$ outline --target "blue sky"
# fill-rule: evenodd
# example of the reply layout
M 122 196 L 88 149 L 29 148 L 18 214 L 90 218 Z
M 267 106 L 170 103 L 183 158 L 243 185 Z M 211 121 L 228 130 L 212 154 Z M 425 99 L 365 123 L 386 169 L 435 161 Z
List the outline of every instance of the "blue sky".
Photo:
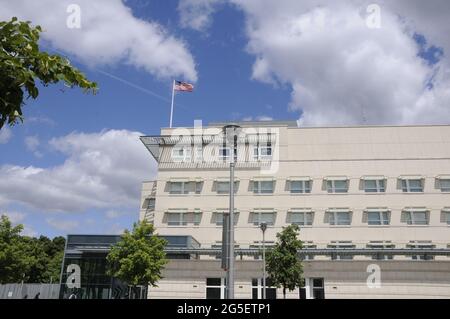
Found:
M 70 233 L 116 233 L 131 226 L 138 217 L 140 181 L 154 178 L 155 164 L 137 138 L 141 134 L 155 135 L 168 124 L 171 93 L 171 82 L 173 78 L 195 82 L 195 92 L 178 94 L 176 98 L 174 126 L 190 126 L 196 118 L 207 122 L 258 119 L 298 120 L 304 125 L 396 124 L 439 123 L 449 115 L 448 66 L 446 51 L 450 46 L 446 31 L 439 27 L 441 12 L 450 12 L 450 6 L 438 0 L 440 12 L 416 11 L 398 1 L 395 6 L 381 5 L 383 21 L 379 29 L 371 30 L 364 25 L 365 1 L 348 2 L 346 6 L 321 0 L 322 5 L 292 1 L 247 1 L 233 0 L 193 1 L 189 0 L 147 1 L 91 1 L 120 14 L 124 14 L 130 22 L 150 22 L 165 31 L 162 39 L 174 38 L 174 44 L 168 49 L 161 43 L 162 56 L 144 58 L 129 58 L 127 52 L 152 52 L 158 46 L 144 40 L 126 47 L 120 39 L 115 40 L 118 30 L 127 29 L 128 25 L 96 13 L 89 2 L 79 1 L 82 14 L 101 24 L 119 26 L 117 30 L 100 34 L 99 41 L 108 38 L 105 51 L 90 48 L 83 42 L 75 43 L 95 28 L 87 23 L 76 34 L 46 20 L 46 10 L 56 10 L 52 0 L 42 0 L 40 9 L 25 9 L 32 1 L 21 0 L 14 3 L 0 0 L 2 20 L 15 15 L 40 23 L 48 31 L 41 43 L 43 49 L 64 54 L 92 80 L 97 81 L 101 91 L 95 96 L 59 85 L 41 88 L 38 101 L 27 101 L 24 124 L 0 131 L 0 212 L 7 212 L 15 222 L 26 224 L 26 234 L 54 236 Z M 172 56 L 180 65 L 167 72 L 166 56 Z M 139 25 L 129 32 L 149 32 L 153 26 Z M 117 58 L 111 51 L 122 46 L 124 51 Z M 319 16 L 325 17 L 325 25 L 320 25 L 315 19 Z M 194 63 L 185 62 L 179 57 L 188 57 Z M 126 8 L 132 9 L 132 15 L 126 16 Z M 64 40 L 74 35 L 72 43 Z M 398 99 L 397 92 L 406 92 Z

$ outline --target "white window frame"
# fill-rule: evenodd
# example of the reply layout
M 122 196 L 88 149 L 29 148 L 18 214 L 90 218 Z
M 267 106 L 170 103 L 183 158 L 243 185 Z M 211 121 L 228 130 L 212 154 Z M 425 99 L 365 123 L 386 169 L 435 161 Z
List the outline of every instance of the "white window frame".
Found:
M 252 223 L 253 225 L 258 227 L 261 225 L 262 221 L 261 216 L 263 215 L 267 215 L 271 214 L 273 217 L 271 223 L 267 222 L 267 226 L 270 227 L 274 226 L 276 222 L 277 212 L 275 211 L 259 211 L 255 210 L 251 212 L 252 216 Z
M 450 225 L 450 209 L 448 208 L 446 208 L 441 211 L 441 214 L 444 214 L 445 218 L 445 222 L 449 227 Z
M 288 212 L 289 219 L 288 223 L 294 225 L 296 225 L 306 227 L 310 227 L 313 225 L 314 221 L 314 212 L 312 211 L 300 211 L 292 210 Z M 292 216 L 297 214 L 300 215 L 302 215 L 301 221 L 299 222 L 295 222 L 291 221 L 293 220 Z M 307 215 L 310 215 L 310 222 L 309 224 Z
M 439 187 L 441 191 L 441 192 L 445 193 L 449 193 L 450 191 L 450 179 L 446 178 L 440 178 L 439 181 Z M 447 184 L 448 182 L 448 186 L 444 187 L 442 187 L 442 181 L 446 182 Z
M 332 249 L 352 249 L 356 246 L 350 241 L 332 241 L 331 243 L 327 245 L 327 248 Z M 335 255 L 334 252 L 331 259 L 334 260 L 353 260 L 353 256 L 351 255 L 343 255 L 336 253 Z
M 402 178 L 401 181 L 402 191 L 405 193 L 423 193 L 424 191 L 424 180 L 422 179 L 413 178 L 407 179 L 409 178 Z M 412 181 L 420 181 L 420 190 L 419 188 L 411 187 L 410 182 Z
M 349 180 L 347 179 L 327 179 L 326 182 L 327 188 L 327 192 L 331 194 L 345 194 L 349 192 Z M 337 191 L 339 190 L 343 190 L 345 189 L 337 188 L 336 186 L 336 182 L 345 182 L 346 184 L 346 186 L 345 191 Z
M 329 213 L 329 222 L 330 226 L 338 227 L 347 226 L 351 226 L 352 222 L 352 213 L 350 210 L 346 211 L 342 211 L 330 211 L 326 212 Z M 341 214 L 348 214 L 349 218 L 349 223 L 347 224 L 338 224 L 338 216 Z
M 191 182 L 187 181 L 169 181 L 169 194 L 172 195 L 185 195 L 189 194 L 189 189 L 186 184 Z M 172 186 L 175 184 L 179 184 L 181 185 L 181 189 L 180 192 L 175 192 L 172 190 Z
M 253 160 L 258 161 L 268 161 L 272 160 L 273 156 L 273 146 L 268 144 L 269 145 L 255 146 L 253 148 Z M 270 156 L 266 154 L 270 152 Z M 264 153 L 263 151 L 264 149 Z
M 407 215 L 405 216 L 408 216 L 408 213 L 410 217 L 405 218 L 407 219 L 406 224 L 409 226 L 428 226 L 430 222 L 430 218 L 429 214 L 427 210 L 409 210 L 406 209 L 401 212 Z M 425 223 L 416 223 L 417 219 L 415 216 L 415 214 L 425 214 Z
M 291 194 L 310 194 L 312 189 L 311 180 L 290 180 L 289 183 L 289 189 Z M 301 183 L 301 188 L 295 191 L 294 191 L 293 187 L 293 183 Z
M 267 195 L 274 194 L 275 189 L 275 182 L 272 180 L 265 180 L 257 181 L 259 180 L 254 180 L 253 183 L 253 193 L 259 195 Z M 272 187 L 271 192 L 263 191 L 262 188 L 263 183 L 271 183 L 272 185 Z
M 216 193 L 220 195 L 226 195 L 230 193 L 230 182 L 228 181 L 216 181 Z M 240 182 L 235 180 L 234 183 L 234 193 L 236 194 L 238 190 L 239 183 Z M 219 185 L 224 185 L 222 184 L 226 184 L 226 190 L 219 190 Z
M 197 162 L 203 162 L 204 155 L 203 152 L 203 147 L 198 147 L 198 146 L 194 148 L 194 161 Z
M 218 150 L 218 157 L 219 161 L 230 161 L 231 157 L 231 155 L 232 151 L 230 147 L 219 147 Z M 226 154 L 224 155 L 223 153 L 224 149 Z
M 386 191 L 386 180 L 384 179 L 364 179 L 363 181 L 364 185 L 364 189 L 365 193 L 385 193 Z M 375 188 L 373 188 L 367 187 L 367 182 L 375 182 Z
M 390 225 L 390 212 L 387 210 L 369 210 L 365 212 L 367 215 L 367 224 L 370 226 L 386 226 Z M 371 224 L 370 217 L 371 214 L 378 214 L 378 224 Z
M 228 211 L 222 210 L 217 210 L 213 212 L 214 219 L 214 223 L 218 228 L 219 226 L 222 227 L 223 225 L 223 216 L 224 214 L 228 214 Z M 235 209 L 234 218 L 234 225 L 236 226 L 238 222 L 239 218 L 239 211 L 236 211 Z
M 175 163 L 191 162 L 191 158 L 192 148 L 187 146 L 176 146 L 172 148 L 171 157 L 172 155 L 172 161 Z M 182 155 L 176 154 L 175 153 L 180 150 L 184 151 Z
M 202 212 L 194 210 L 190 211 L 191 210 L 188 210 L 184 211 L 170 211 L 166 212 L 167 216 L 167 225 L 173 227 L 179 227 L 191 225 L 195 226 L 199 226 L 200 225 L 202 216 Z M 173 222 L 169 221 L 169 216 L 176 216 L 174 215 L 179 215 L 178 220 L 176 223 L 172 221 Z M 192 222 L 190 222 L 188 218 L 186 216 L 190 215 L 191 214 L 193 215 Z M 200 219 L 198 220 L 197 221 L 199 215 Z
M 225 299 L 225 292 L 226 288 L 225 281 L 227 279 L 223 278 L 219 278 L 221 279 L 221 283 L 220 286 L 212 285 L 208 285 L 207 282 L 208 279 L 220 279 L 217 277 L 207 277 L 205 281 L 205 300 L 207 296 L 207 289 L 210 288 L 219 288 L 220 290 L 220 299 Z

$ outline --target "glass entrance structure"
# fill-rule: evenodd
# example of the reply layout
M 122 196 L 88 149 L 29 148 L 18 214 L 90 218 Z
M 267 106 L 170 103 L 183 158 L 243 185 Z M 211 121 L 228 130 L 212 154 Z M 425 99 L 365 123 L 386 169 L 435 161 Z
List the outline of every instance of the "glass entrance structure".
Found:
M 60 281 L 60 299 L 146 299 L 147 295 L 147 286 L 137 287 L 133 289 L 123 282 L 106 274 L 107 268 L 106 258 L 112 245 L 118 243 L 121 239 L 121 235 L 68 235 L 65 249 Z M 199 243 L 190 236 L 160 236 L 168 242 L 166 249 L 177 248 L 189 248 L 194 249 L 200 247 Z M 173 255 L 168 252 L 167 259 L 190 259 L 192 255 L 186 254 L 179 254 Z M 79 278 L 79 285 L 75 284 Z

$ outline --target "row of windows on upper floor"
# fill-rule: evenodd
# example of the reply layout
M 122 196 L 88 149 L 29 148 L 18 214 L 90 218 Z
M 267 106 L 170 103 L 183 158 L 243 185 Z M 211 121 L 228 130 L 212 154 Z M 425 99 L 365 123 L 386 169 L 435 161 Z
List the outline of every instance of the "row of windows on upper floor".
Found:
M 190 211 L 188 210 L 170 210 L 164 213 L 163 219 L 163 223 L 169 226 L 199 226 L 203 216 L 203 212 L 199 210 Z M 364 211 L 362 215 L 362 223 L 371 226 L 390 226 L 393 218 L 390 210 L 386 208 L 371 208 Z M 409 225 L 426 226 L 430 224 L 430 211 L 425 208 L 405 208 L 399 217 L 402 224 Z M 353 212 L 349 209 L 341 208 L 343 209 L 332 209 L 325 211 L 323 218 L 323 222 L 331 226 L 352 226 Z M 317 213 L 309 209 L 293 209 L 287 212 L 284 222 L 287 224 L 293 224 L 301 226 L 313 226 Z M 269 226 L 275 225 L 278 213 L 274 210 L 255 210 L 249 213 L 248 219 L 248 223 L 258 227 L 264 222 Z M 224 217 L 226 214 L 226 210 L 222 209 L 213 212 L 210 222 L 218 226 L 223 225 Z M 450 208 L 443 208 L 441 212 L 440 220 L 441 224 L 450 225 Z M 237 210 L 234 216 L 234 222 L 237 226 L 241 214 Z
M 331 249 L 355 249 L 359 248 L 364 249 L 387 249 L 385 250 L 394 249 L 435 249 L 437 245 L 430 240 L 423 240 L 419 241 L 415 240 L 410 240 L 407 244 L 397 245 L 390 241 L 370 241 L 365 244 L 361 244 L 357 245 L 351 241 L 332 241 L 327 244 L 318 246 L 317 244 L 311 241 L 303 242 L 303 250 L 320 248 Z M 370 255 L 370 257 L 375 260 L 390 260 L 394 259 L 394 255 L 386 255 L 382 253 Z M 353 255 L 346 255 L 335 253 L 331 255 L 331 260 L 353 260 Z M 409 257 L 413 260 L 433 260 L 435 256 L 429 255 L 413 255 Z M 256 241 L 252 244 L 248 245 L 248 248 L 252 249 L 262 249 L 262 244 L 260 241 Z M 219 249 L 223 246 L 221 242 L 217 242 L 216 244 L 212 244 L 210 248 Z M 275 242 L 271 241 L 266 241 L 265 246 L 269 249 L 275 245 Z M 307 254 L 303 256 L 305 260 L 310 260 L 315 259 L 315 255 Z M 255 255 L 253 259 L 260 259 L 261 255 Z M 236 244 L 234 248 L 240 248 L 240 245 Z M 446 248 L 450 248 L 450 244 L 448 244 Z M 220 255 L 215 257 L 220 259 Z
M 174 163 L 181 163 L 202 162 L 206 160 L 216 160 L 226 162 L 231 160 L 232 149 L 229 147 L 216 147 L 212 148 L 208 151 L 201 147 L 181 146 L 176 146 L 171 149 L 171 158 Z M 250 155 L 248 160 L 255 161 L 271 161 L 273 154 L 273 148 L 271 143 L 268 144 L 253 146 L 251 155 Z M 237 149 L 234 156 L 237 158 Z
M 173 195 L 185 195 L 190 193 L 201 194 L 203 186 L 203 181 L 186 181 L 174 180 L 167 182 L 166 192 Z M 401 191 L 405 193 L 424 193 L 425 179 L 420 177 L 400 177 L 398 180 Z M 307 194 L 311 193 L 313 181 L 308 178 L 292 178 L 286 181 L 286 190 L 292 194 Z M 360 188 L 366 193 L 386 193 L 387 187 L 387 178 L 373 178 L 367 177 L 360 180 Z M 343 178 L 328 178 L 324 180 L 323 189 L 332 194 L 341 194 L 349 192 L 350 184 L 350 179 L 341 177 Z M 266 179 L 264 180 L 251 180 L 249 186 L 249 190 L 256 194 L 273 194 L 275 189 L 276 180 L 272 179 Z M 220 194 L 229 194 L 230 190 L 230 185 L 229 181 L 216 180 L 213 185 L 213 192 Z M 442 192 L 450 192 L 450 178 L 436 178 L 435 187 Z M 240 181 L 235 182 L 234 192 L 238 193 Z

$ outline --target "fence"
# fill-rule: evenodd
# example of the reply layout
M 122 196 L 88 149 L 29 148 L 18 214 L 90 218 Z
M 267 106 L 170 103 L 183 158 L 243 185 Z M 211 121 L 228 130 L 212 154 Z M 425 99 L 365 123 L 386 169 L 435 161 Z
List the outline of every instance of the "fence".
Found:
M 6 284 L 0 285 L 0 299 L 59 299 L 60 284 L 22 284 Z

